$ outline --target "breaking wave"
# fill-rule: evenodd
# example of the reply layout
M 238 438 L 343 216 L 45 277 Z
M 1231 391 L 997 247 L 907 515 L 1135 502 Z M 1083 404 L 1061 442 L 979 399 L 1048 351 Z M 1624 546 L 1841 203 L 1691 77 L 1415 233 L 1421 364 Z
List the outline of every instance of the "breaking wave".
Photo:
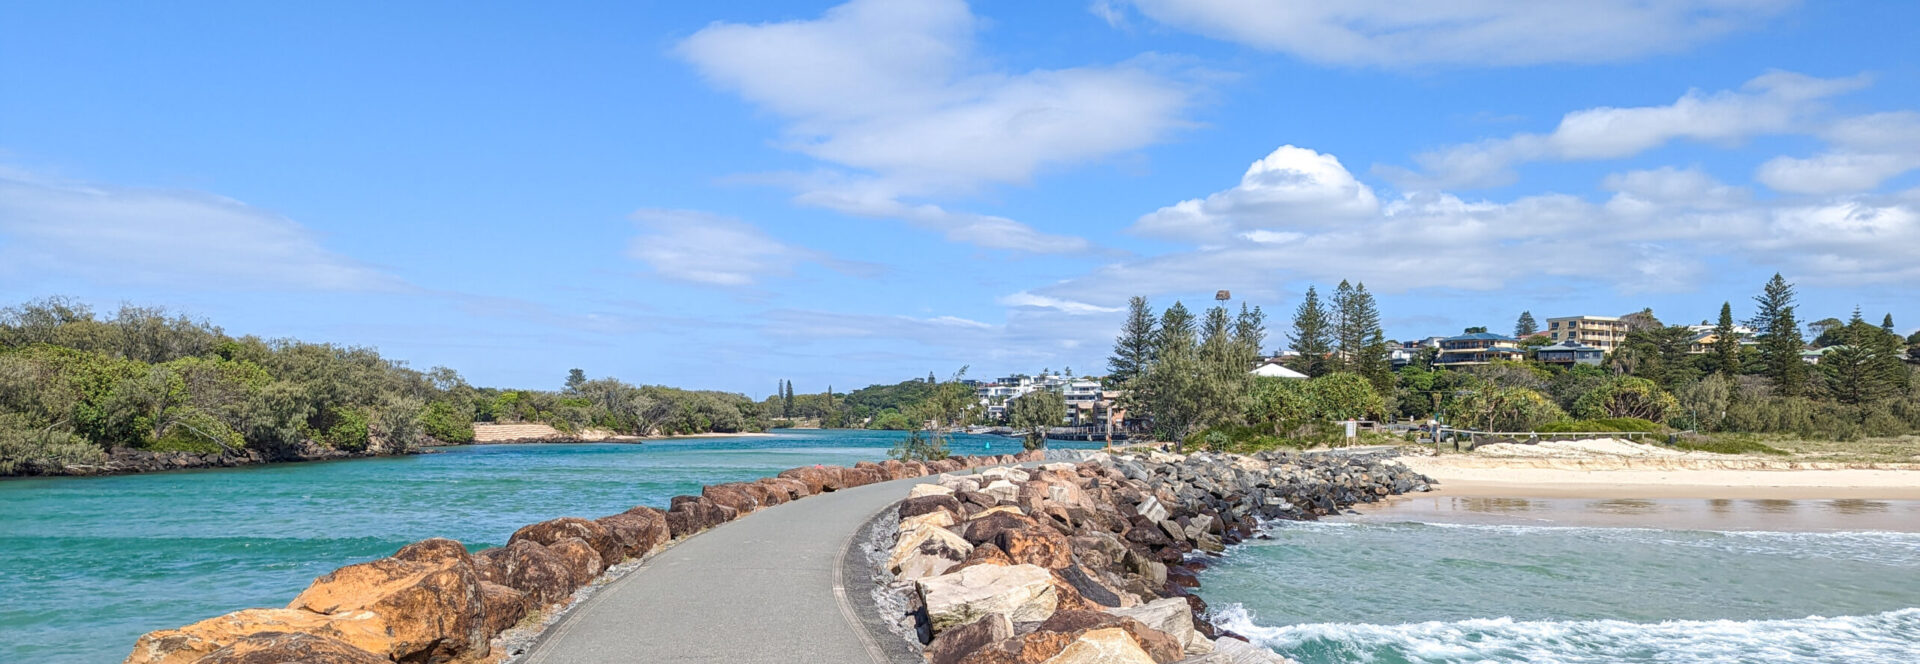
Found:
M 1523 662 L 1569 664 L 1767 662 L 1771 664 L 1912 664 L 1920 661 L 1920 608 L 1908 608 L 1870 615 L 1770 620 L 1677 620 L 1648 623 L 1607 620 L 1557 621 L 1519 621 L 1503 618 L 1389 625 L 1322 623 L 1276 627 L 1260 625 L 1253 614 L 1237 603 L 1219 608 L 1212 618 L 1216 624 L 1302 662 L 1357 662 L 1423 664 L 1483 662 Z

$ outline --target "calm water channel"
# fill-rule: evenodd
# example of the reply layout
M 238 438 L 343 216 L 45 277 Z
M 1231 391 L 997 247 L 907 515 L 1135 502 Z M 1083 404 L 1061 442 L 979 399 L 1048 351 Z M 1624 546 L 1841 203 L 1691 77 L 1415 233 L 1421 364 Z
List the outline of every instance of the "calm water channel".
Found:
M 769 436 L 667 440 L 638 444 L 470 446 L 419 456 L 110 477 L 0 480 L 0 662 L 118 662 L 127 655 L 138 635 L 243 608 L 283 606 L 315 577 L 343 565 L 387 555 L 406 543 L 433 536 L 451 537 L 473 546 L 499 545 L 521 525 L 561 516 L 603 516 L 641 505 L 664 507 L 673 495 L 698 493 L 700 485 L 764 477 L 795 466 L 883 459 L 900 432 L 792 431 Z M 1018 452 L 1017 440 L 961 435 L 952 447 L 959 454 Z

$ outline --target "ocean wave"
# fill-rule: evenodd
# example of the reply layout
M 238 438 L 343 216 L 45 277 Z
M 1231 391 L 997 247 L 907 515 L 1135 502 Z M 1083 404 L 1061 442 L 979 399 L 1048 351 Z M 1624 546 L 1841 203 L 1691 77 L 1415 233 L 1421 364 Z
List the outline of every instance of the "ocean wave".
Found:
M 1405 662 L 1411 664 L 1448 664 L 1474 662 L 1527 662 L 1569 664 L 1755 662 L 1774 664 L 1912 664 L 1920 661 L 1920 608 L 1908 608 L 1871 615 L 1747 621 L 1715 620 L 1678 620 L 1646 624 L 1613 620 L 1559 621 L 1523 621 L 1501 618 L 1389 625 L 1322 623 L 1275 627 L 1258 624 L 1255 616 L 1238 603 L 1217 608 L 1213 616 L 1214 624 L 1250 638 L 1254 642 L 1303 662 Z

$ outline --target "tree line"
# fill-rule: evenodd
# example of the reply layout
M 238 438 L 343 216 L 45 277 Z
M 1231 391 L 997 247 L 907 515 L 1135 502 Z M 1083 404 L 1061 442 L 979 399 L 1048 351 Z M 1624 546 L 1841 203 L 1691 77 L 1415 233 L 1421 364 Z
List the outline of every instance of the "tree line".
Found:
M 1328 423 L 1342 419 L 1437 418 L 1455 426 L 1496 431 L 1599 430 L 1669 428 L 1713 432 L 1783 433 L 1809 438 L 1847 439 L 1920 433 L 1920 333 L 1901 339 L 1889 314 L 1876 325 L 1855 311 L 1849 320 L 1818 320 L 1812 344 L 1802 334 L 1793 286 L 1777 274 L 1755 295 L 1751 342 L 1743 342 L 1730 302 L 1723 304 L 1704 353 L 1695 351 L 1696 332 L 1684 325 L 1663 325 L 1649 309 L 1621 317 L 1629 332 L 1601 365 L 1550 366 L 1532 358 L 1450 368 L 1436 363 L 1437 351 L 1427 347 L 1396 371 L 1372 295 L 1359 283 L 1340 282 L 1329 302 L 1310 286 L 1295 312 L 1285 340 L 1293 353 L 1283 364 L 1309 377 L 1305 380 L 1255 378 L 1247 374 L 1262 356 L 1260 334 L 1237 334 L 1223 306 L 1210 310 L 1198 343 L 1190 314 L 1178 302 L 1156 317 L 1145 298 L 1133 298 L 1109 362 L 1114 386 L 1127 390 L 1128 417 L 1144 424 L 1160 439 L 1235 444 L 1321 441 L 1334 435 Z M 1514 334 L 1528 350 L 1551 343 L 1529 310 L 1515 320 Z M 1265 330 L 1258 308 L 1242 307 L 1248 330 Z M 1816 364 L 1802 358 L 1810 348 L 1822 351 Z M 1487 333 L 1486 327 L 1469 327 L 1464 333 Z M 1214 353 L 1201 352 L 1212 339 Z
M 101 462 L 109 452 L 120 449 L 206 453 L 258 452 L 267 459 L 292 458 L 311 445 L 347 451 L 406 451 L 425 444 L 471 442 L 474 422 L 545 422 L 567 432 L 594 426 L 628 434 L 753 431 L 767 426 L 758 404 L 742 395 L 627 384 L 611 379 L 588 380 L 576 369 L 560 391 L 484 389 L 469 385 L 455 371 L 440 366 L 421 372 L 368 348 L 227 334 L 215 325 L 155 308 L 126 305 L 104 317 L 72 299 L 55 297 L 0 309 L 0 475 Z

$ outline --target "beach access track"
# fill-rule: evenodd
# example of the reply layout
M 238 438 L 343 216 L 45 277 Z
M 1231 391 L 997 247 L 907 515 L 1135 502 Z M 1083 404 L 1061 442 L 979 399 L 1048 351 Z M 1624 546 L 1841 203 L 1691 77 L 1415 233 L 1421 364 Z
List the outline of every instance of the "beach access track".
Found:
M 883 482 L 827 493 L 759 510 L 673 545 L 581 602 L 542 635 L 520 661 L 530 664 L 661 662 L 892 662 L 905 644 L 878 624 L 864 625 L 856 606 L 871 605 L 869 569 L 845 570 L 842 562 L 859 530 L 879 512 L 907 496 L 912 485 L 937 481 L 938 475 Z

